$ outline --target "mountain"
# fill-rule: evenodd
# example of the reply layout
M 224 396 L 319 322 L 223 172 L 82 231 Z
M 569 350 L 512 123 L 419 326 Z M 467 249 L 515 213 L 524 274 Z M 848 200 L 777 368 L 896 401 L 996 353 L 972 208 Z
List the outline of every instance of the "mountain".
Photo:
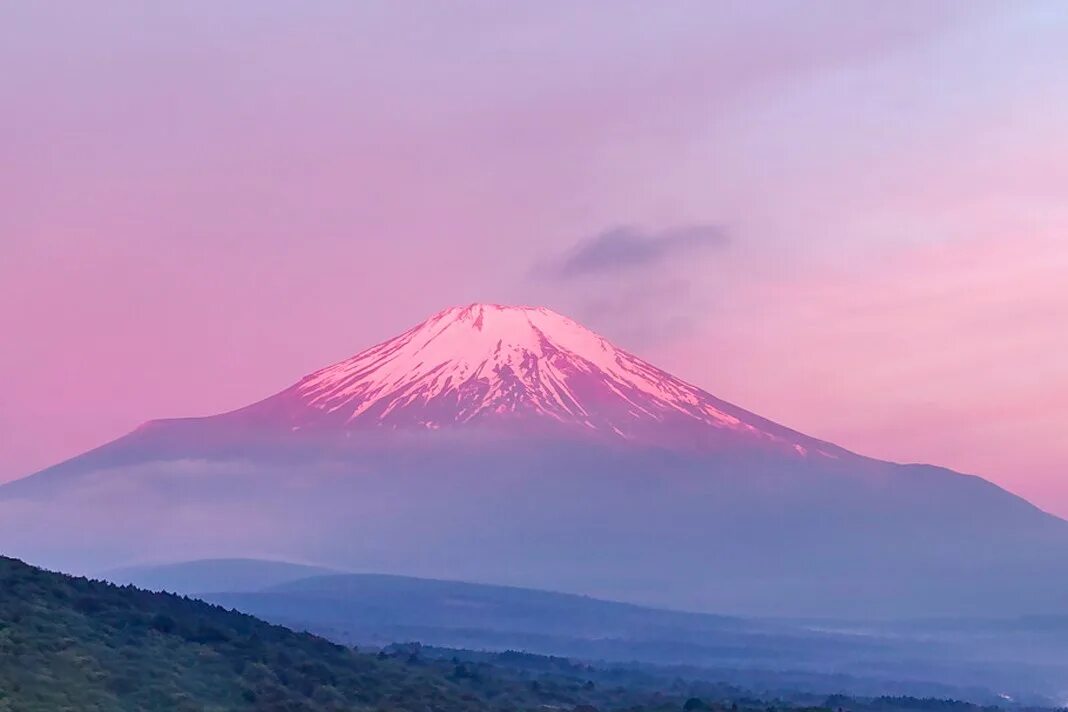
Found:
M 444 310 L 397 337 L 319 371 L 264 401 L 222 415 L 150 422 L 120 439 L 0 489 L 0 541 L 7 550 L 66 570 L 99 570 L 165 556 L 176 559 L 244 557 L 322 562 L 339 568 L 556 589 L 652 605 L 731 614 L 818 616 L 1005 615 L 1061 612 L 1068 598 L 1068 524 L 979 478 L 924 465 L 895 465 L 861 456 L 768 421 L 675 378 L 568 319 L 545 309 L 476 304 Z

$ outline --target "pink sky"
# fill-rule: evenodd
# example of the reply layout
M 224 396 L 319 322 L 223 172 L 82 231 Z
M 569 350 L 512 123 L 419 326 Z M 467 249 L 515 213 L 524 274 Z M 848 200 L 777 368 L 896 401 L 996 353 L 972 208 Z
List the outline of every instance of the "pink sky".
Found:
M 873 456 L 940 464 L 990 478 L 1053 512 L 1068 516 L 1068 91 L 1068 12 L 1061 3 L 649 3 L 425 4 L 182 3 L 160 8 L 134 2 L 6 4 L 0 13 L 0 167 L 0 374 L 0 480 L 24 475 L 124 433 L 148 418 L 212 413 L 246 404 L 403 329 L 447 305 L 483 301 L 547 304 L 715 394 L 795 428 Z M 553 267 L 620 225 L 648 241 L 706 225 L 726 237 L 701 247 L 564 275 Z

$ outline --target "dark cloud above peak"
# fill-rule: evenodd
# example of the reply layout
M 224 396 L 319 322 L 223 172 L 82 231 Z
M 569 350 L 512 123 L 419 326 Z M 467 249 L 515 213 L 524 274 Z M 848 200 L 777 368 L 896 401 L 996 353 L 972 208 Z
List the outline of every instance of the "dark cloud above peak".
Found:
M 729 240 L 723 229 L 715 225 L 693 224 L 658 230 L 647 230 L 632 226 L 618 226 L 605 230 L 579 242 L 566 253 L 543 268 L 543 272 L 562 281 L 587 276 L 655 266 L 685 254 L 725 246 Z

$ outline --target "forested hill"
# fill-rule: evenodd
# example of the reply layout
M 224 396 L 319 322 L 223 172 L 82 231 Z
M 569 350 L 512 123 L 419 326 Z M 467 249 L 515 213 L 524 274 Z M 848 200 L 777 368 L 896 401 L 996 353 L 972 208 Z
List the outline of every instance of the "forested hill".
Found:
M 364 653 L 197 600 L 44 571 L 10 558 L 0 557 L 0 712 L 161 710 L 200 711 L 409 710 L 413 712 L 507 712 L 523 710 L 626 710 L 630 712 L 748 712 L 776 706 L 798 710 L 848 709 L 852 712 L 981 712 L 985 709 L 964 703 L 906 698 L 859 700 L 836 697 L 759 700 L 736 688 L 707 682 L 690 682 L 618 668 L 596 668 L 563 659 L 515 653 L 491 654 L 423 650 L 418 644 L 397 646 L 378 653 Z
M 366 654 L 193 599 L 125 587 L 43 571 L 13 559 L 0 557 L 0 710 L 239 710 L 334 710 L 368 708 L 419 710 L 487 710 L 566 703 L 569 707 L 590 696 L 578 682 L 572 686 L 578 698 L 560 686 L 540 687 L 520 680 L 479 679 L 455 672 L 453 664 Z
M 557 658 L 521 655 L 522 665 L 495 664 L 498 656 L 479 662 L 422 655 L 419 645 L 398 646 L 389 652 L 364 653 L 195 599 L 47 572 L 11 558 L 0 557 L 0 712 L 115 710 L 407 710 L 422 712 L 502 712 L 506 710 L 643 709 L 679 712 L 689 696 L 685 685 L 663 693 L 656 683 L 632 686 L 615 675 Z M 700 689 L 719 692 L 728 688 L 695 682 Z

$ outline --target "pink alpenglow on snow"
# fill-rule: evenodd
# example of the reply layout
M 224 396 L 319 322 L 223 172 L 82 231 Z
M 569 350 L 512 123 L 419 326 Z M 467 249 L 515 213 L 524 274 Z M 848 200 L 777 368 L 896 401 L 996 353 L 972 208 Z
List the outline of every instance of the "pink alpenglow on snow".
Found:
M 546 430 L 646 444 L 703 448 L 760 444 L 807 456 L 810 452 L 837 458 L 842 450 L 777 425 L 723 401 L 621 349 L 575 321 L 543 307 L 473 304 L 445 309 L 398 336 L 309 375 L 290 388 L 259 403 L 223 416 L 278 426 L 281 417 L 290 430 L 314 433 L 376 429 L 432 429 L 480 425 L 527 436 Z

